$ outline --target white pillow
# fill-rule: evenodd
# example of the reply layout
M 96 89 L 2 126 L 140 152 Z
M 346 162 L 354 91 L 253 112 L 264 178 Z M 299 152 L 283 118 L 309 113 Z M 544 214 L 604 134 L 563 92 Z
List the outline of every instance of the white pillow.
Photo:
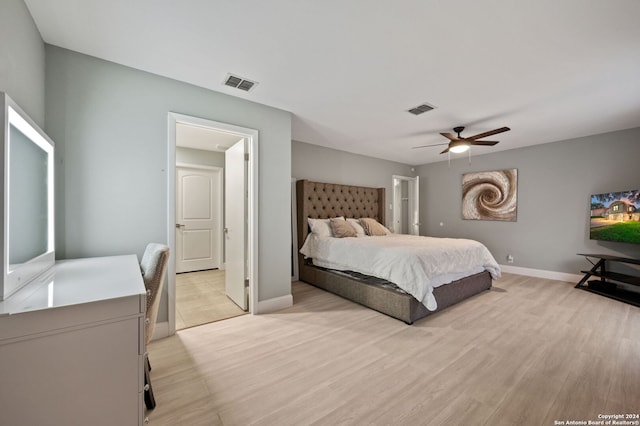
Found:
M 366 233 L 364 229 L 359 222 L 359 219 L 349 218 L 347 220 L 352 226 L 356 231 L 357 237 L 361 237 L 366 236 Z
M 316 219 L 308 218 L 308 223 L 312 233 L 319 237 L 333 237 L 332 231 L 330 225 L 330 219 Z M 343 219 L 343 217 L 339 217 Z

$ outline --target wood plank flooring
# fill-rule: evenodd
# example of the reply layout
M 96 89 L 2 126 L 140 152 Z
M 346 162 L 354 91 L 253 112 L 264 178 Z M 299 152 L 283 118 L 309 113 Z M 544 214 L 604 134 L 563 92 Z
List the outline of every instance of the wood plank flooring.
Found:
M 148 413 L 152 425 L 553 425 L 555 421 L 598 420 L 598 414 L 637 414 L 640 410 L 640 308 L 572 288 L 575 284 L 506 274 L 490 290 L 420 321 L 411 326 L 303 283 L 293 283 L 294 306 L 276 313 L 256 316 L 248 315 L 185 330 L 150 344 L 151 373 L 158 408 Z
M 243 310 L 227 297 L 225 290 L 225 271 L 216 269 L 176 274 L 176 329 L 179 330 L 246 314 Z

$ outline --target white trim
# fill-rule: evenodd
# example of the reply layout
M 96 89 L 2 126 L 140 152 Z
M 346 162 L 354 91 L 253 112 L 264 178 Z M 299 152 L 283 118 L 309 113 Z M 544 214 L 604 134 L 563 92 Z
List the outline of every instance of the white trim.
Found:
M 254 314 L 258 312 L 258 287 L 259 283 L 258 264 L 258 202 L 259 198 L 258 177 L 258 148 L 259 134 L 257 130 L 177 113 L 168 112 L 168 149 L 167 186 L 168 190 L 167 203 L 168 217 L 167 226 L 167 240 L 171 251 L 175 252 L 175 189 L 176 149 L 176 123 L 180 122 L 214 129 L 226 133 L 236 135 L 240 138 L 246 138 L 248 142 L 247 150 L 249 155 L 248 186 L 249 197 L 248 204 L 248 232 L 249 294 L 250 298 L 249 313 Z M 169 263 L 168 272 L 168 331 L 169 335 L 175 334 L 175 260 L 172 256 Z
M 177 167 L 196 169 L 209 170 L 214 170 L 223 171 L 225 167 L 213 166 L 205 165 L 192 163 L 184 162 L 178 162 L 174 165 Z
M 293 250 L 292 263 L 293 274 L 290 281 L 294 282 L 299 280 L 298 252 L 297 219 L 297 204 L 296 183 L 297 179 L 292 177 L 291 182 L 292 197 L 291 202 L 291 218 L 292 246 Z
M 396 192 L 396 180 L 401 181 L 407 181 L 408 183 L 409 201 L 407 207 L 410 213 L 410 218 L 413 224 L 407 224 L 410 230 L 409 234 L 420 235 L 419 229 L 420 225 L 419 220 L 419 176 L 412 177 L 397 175 L 392 175 L 392 205 L 393 207 L 391 217 L 391 225 L 390 229 L 397 233 L 401 233 L 401 230 L 396 229 L 396 215 L 399 207 L 397 202 L 399 196 Z
M 167 337 L 170 335 L 169 332 L 169 324 L 166 320 L 165 322 L 156 323 L 154 330 L 152 334 L 152 341 L 155 340 Z
M 268 313 L 273 312 L 287 308 L 293 306 L 293 297 L 290 293 L 289 295 L 282 296 L 258 302 L 257 311 L 260 314 Z
M 503 272 L 546 279 L 548 279 L 576 283 L 582 279 L 582 275 L 573 274 L 553 271 L 542 270 L 508 265 L 499 265 L 502 271 Z
M 177 117 L 172 116 L 172 112 L 168 114 L 168 155 L 167 178 L 167 242 L 170 249 L 170 254 L 175 252 L 176 243 L 175 242 L 175 204 L 176 196 L 175 192 L 176 172 L 176 127 Z M 167 274 L 168 310 L 167 334 L 171 335 L 175 334 L 175 284 L 176 274 L 175 255 L 170 255 Z
M 249 160 L 248 163 L 248 237 L 249 289 L 249 313 L 255 314 L 259 312 L 258 307 L 258 288 L 259 258 L 258 254 L 259 246 L 259 185 L 258 160 L 259 156 L 258 147 L 258 131 L 250 129 L 242 128 L 237 127 L 244 131 L 243 135 L 248 139 L 246 145 Z

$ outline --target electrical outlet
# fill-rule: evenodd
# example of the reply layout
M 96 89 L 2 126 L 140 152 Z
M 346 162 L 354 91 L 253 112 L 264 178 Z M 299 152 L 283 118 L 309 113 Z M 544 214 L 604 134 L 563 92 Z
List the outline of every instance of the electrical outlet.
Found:
M 512 264 L 514 262 L 514 258 L 513 255 L 509 254 L 507 256 L 507 263 Z

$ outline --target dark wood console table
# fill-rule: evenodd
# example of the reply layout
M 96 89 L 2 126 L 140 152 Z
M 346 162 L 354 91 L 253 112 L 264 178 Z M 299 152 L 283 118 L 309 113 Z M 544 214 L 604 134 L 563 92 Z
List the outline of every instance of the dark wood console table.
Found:
M 629 258 L 599 254 L 577 254 L 584 257 L 594 266 L 588 271 L 581 271 L 585 275 L 575 287 L 640 307 L 640 291 L 636 292 L 619 287 L 617 283 L 621 283 L 636 286 L 640 286 L 640 276 L 631 275 L 610 271 L 606 268 L 606 261 L 613 262 L 640 265 L 640 259 Z M 597 280 L 588 280 L 592 276 L 600 278 Z M 589 258 L 600 259 L 595 263 Z

